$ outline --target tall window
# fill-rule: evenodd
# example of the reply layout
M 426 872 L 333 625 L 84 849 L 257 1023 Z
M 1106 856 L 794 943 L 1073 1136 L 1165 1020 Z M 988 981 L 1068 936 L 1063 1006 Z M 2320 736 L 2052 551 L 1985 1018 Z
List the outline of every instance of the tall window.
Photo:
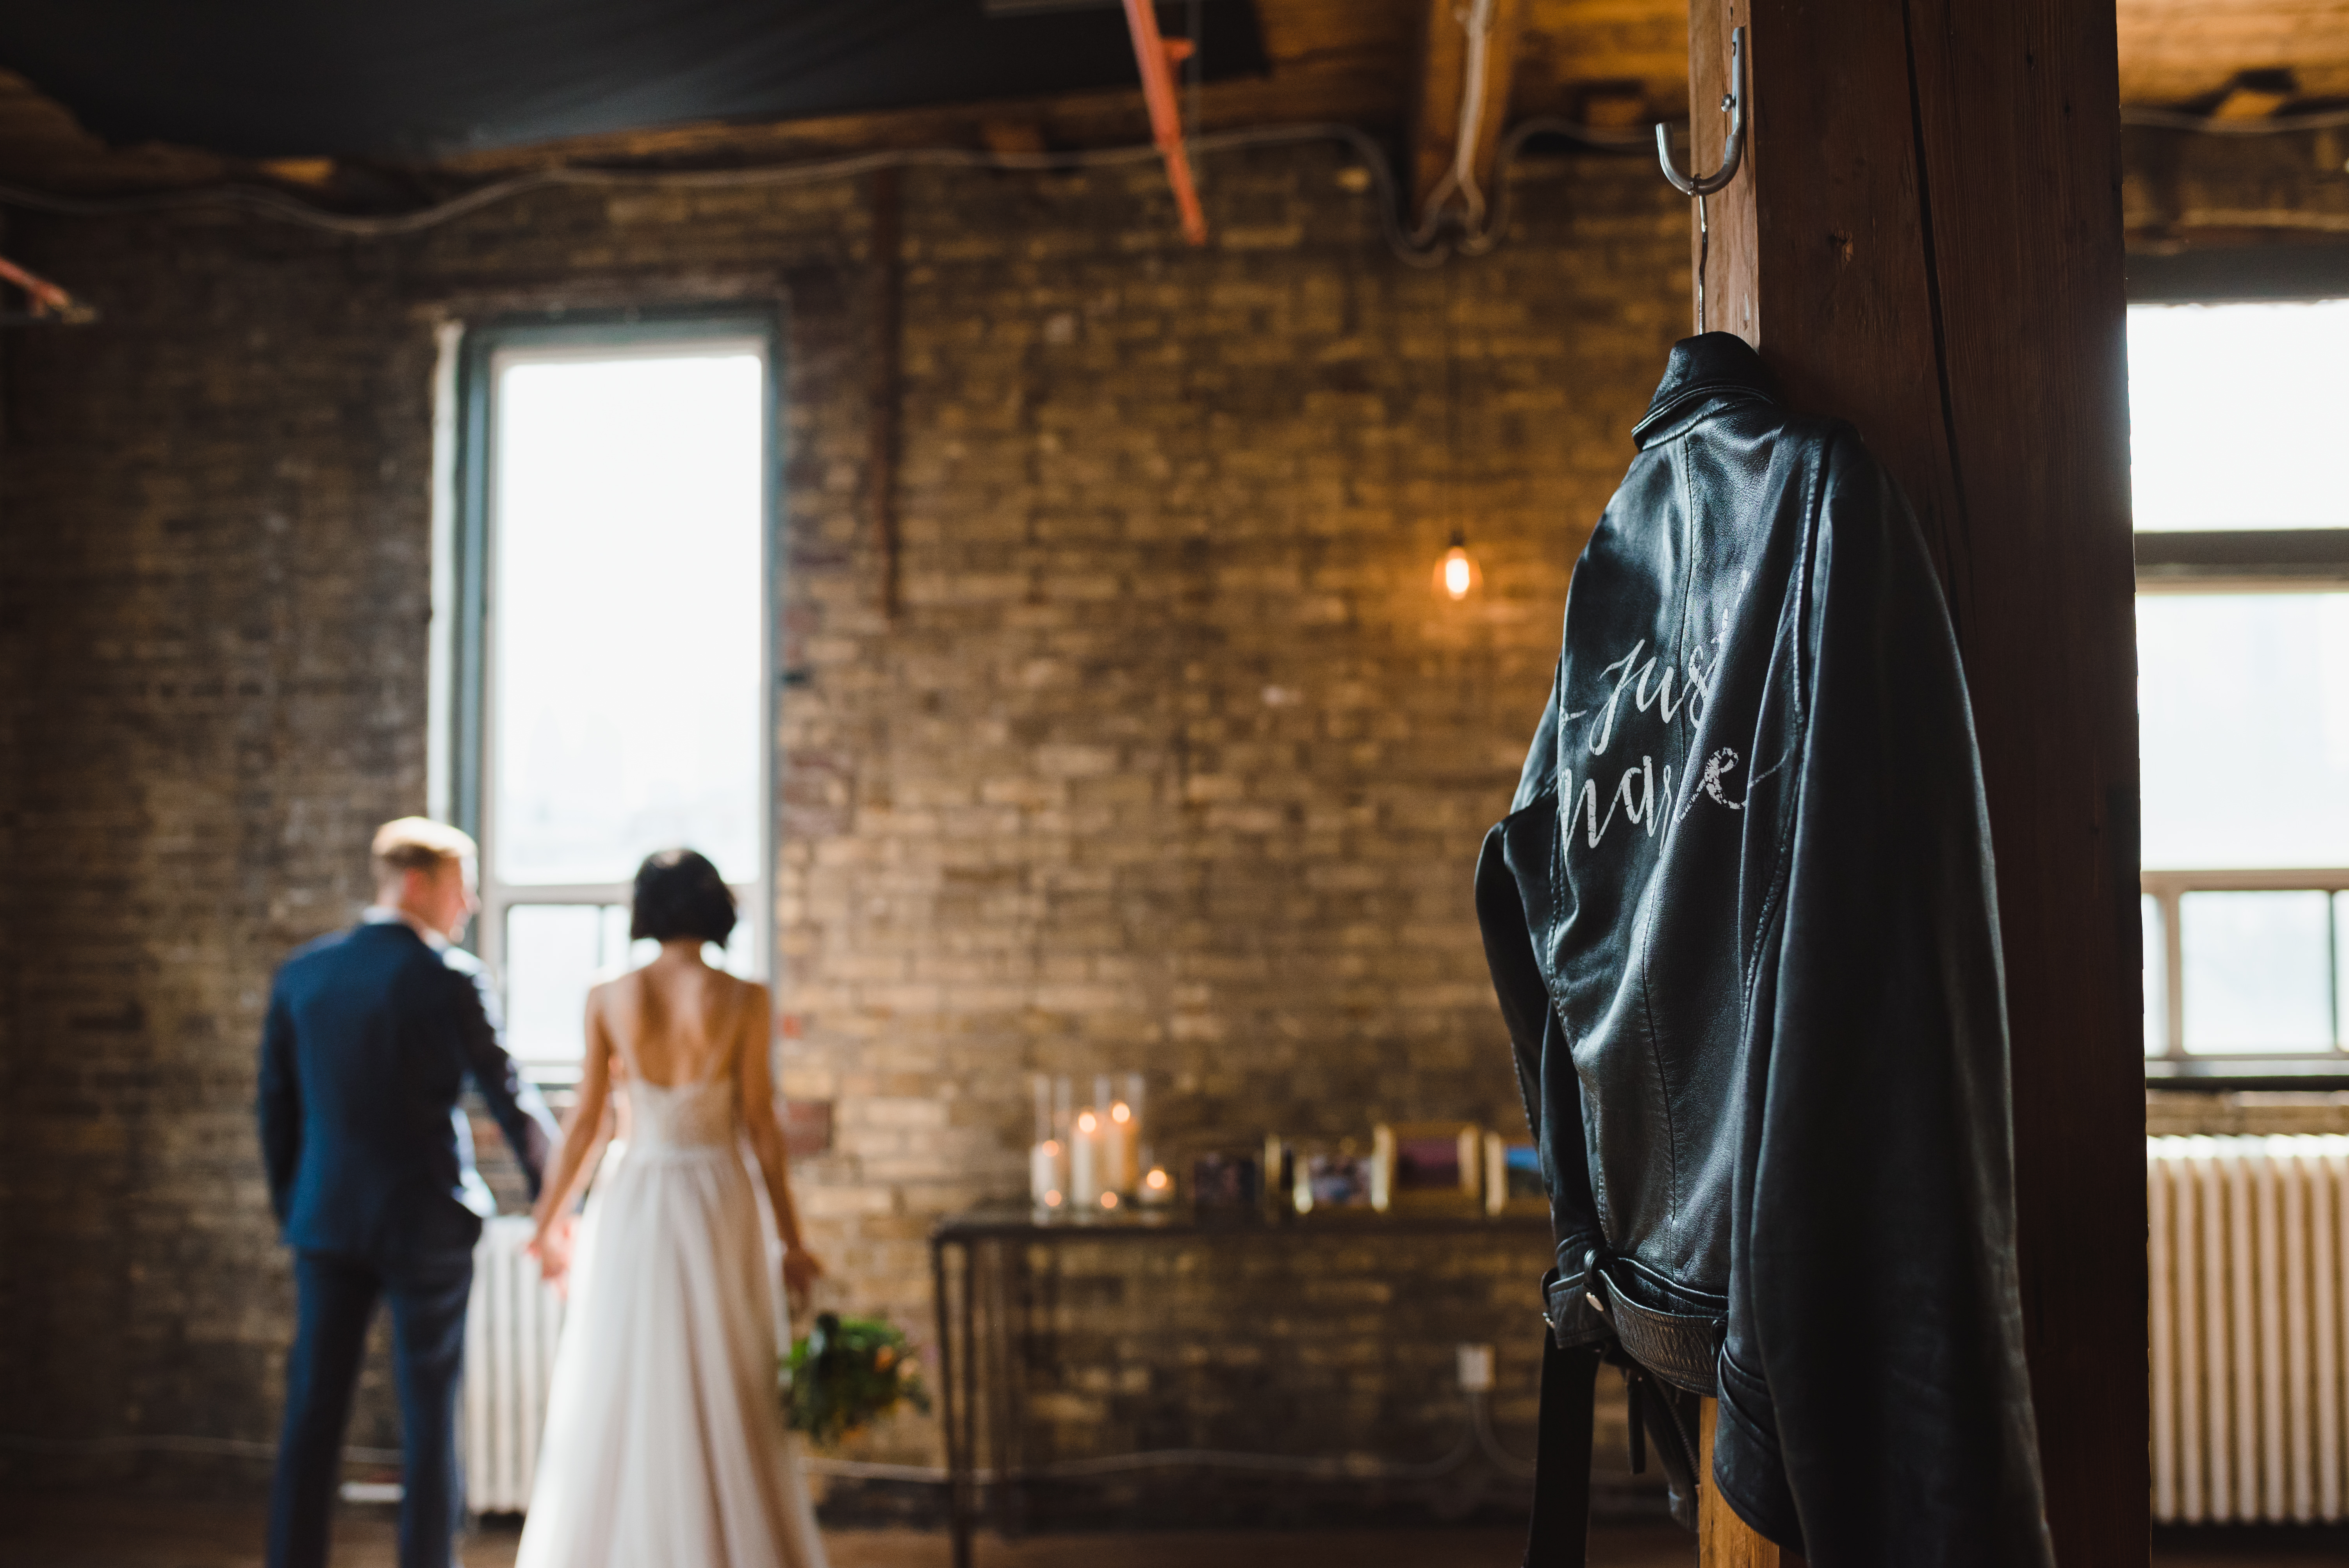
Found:
M 576 1068 L 585 992 L 595 979 L 649 956 L 651 944 L 628 941 L 629 884 L 645 854 L 682 845 L 708 854 L 737 893 L 743 918 L 718 963 L 756 976 L 767 970 L 770 902 L 771 335 L 762 322 L 686 322 L 649 325 L 487 329 L 466 344 L 462 395 L 466 417 L 458 552 L 462 646 L 455 658 L 455 805 L 483 844 L 479 950 L 503 983 L 511 1049 L 538 1076 L 557 1078 Z
M 2148 1076 L 2159 1078 L 2292 1078 L 2349 1074 L 2349 299 L 2304 302 L 2133 306 L 2129 328 L 2133 463 L 2140 593 L 2137 615 Z

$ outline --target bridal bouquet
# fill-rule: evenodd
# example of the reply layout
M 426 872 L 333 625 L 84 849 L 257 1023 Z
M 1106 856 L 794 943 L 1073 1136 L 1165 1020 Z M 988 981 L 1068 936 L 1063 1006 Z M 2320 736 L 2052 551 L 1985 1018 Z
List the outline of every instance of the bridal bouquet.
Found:
M 905 1335 L 885 1318 L 845 1317 L 828 1312 L 818 1315 L 811 1333 L 794 1341 L 787 1361 L 786 1414 L 789 1425 L 820 1446 L 833 1447 L 873 1421 L 892 1413 L 902 1401 L 926 1414 L 931 1405 Z

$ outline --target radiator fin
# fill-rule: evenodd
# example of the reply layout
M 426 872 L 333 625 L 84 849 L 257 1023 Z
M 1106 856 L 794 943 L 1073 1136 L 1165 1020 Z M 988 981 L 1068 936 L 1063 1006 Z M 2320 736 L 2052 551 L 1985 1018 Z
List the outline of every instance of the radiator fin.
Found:
M 2147 1169 L 2152 1511 L 2158 1523 L 2342 1522 L 2349 1486 L 2349 1136 L 2201 1137 L 2148 1138 Z
M 527 1509 L 554 1351 L 564 1311 L 562 1296 L 543 1283 L 535 1259 L 526 1250 L 534 1230 L 528 1218 L 501 1215 L 487 1222 L 475 1254 L 475 1274 L 469 1309 L 462 1405 L 464 1463 L 468 1510 L 477 1513 L 519 1513 Z

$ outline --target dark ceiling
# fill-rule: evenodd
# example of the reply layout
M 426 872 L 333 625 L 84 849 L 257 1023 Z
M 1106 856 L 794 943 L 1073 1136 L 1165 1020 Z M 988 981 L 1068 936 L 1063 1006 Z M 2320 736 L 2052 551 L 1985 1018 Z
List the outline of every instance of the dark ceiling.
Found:
M 772 120 L 1033 96 L 1134 84 L 1136 64 L 1119 0 L 415 0 L 398 5 L 264 0 L 201 5 L 183 0 L 77 0 L 0 7 L 0 66 L 23 75 L 114 145 L 159 140 L 254 158 L 366 157 L 414 160 L 575 136 L 721 119 Z M 1185 36 L 1195 8 L 1201 17 L 1206 80 L 1260 73 L 1267 66 L 1252 5 L 1239 0 L 1178 0 L 1157 7 L 1166 35 Z

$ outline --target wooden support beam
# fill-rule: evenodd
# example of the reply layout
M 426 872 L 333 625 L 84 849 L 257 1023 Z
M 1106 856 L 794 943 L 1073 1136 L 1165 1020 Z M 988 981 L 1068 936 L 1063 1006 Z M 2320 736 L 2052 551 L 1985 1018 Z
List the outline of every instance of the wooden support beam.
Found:
M 1433 230 L 1434 215 L 1447 208 L 1460 213 L 1468 229 L 1481 229 L 1523 37 L 1525 0 L 1423 0 L 1423 29 L 1413 91 L 1410 160 L 1413 221 L 1424 232 Z M 1470 109 L 1469 155 L 1464 169 L 1459 155 L 1463 139 L 1464 107 Z
M 1701 1402 L 1701 1449 L 1699 1506 L 1699 1568 L 1805 1568 L 1804 1559 L 1795 1553 L 1785 1552 L 1745 1524 L 1726 1503 L 1717 1488 L 1710 1484 L 1718 1409 L 1718 1401 L 1708 1398 Z
M 2116 22 L 2110 0 L 1692 0 L 1692 165 L 1719 167 L 1729 31 L 1746 27 L 1749 139 L 1744 173 L 1712 202 L 1711 322 L 1753 342 L 1796 407 L 1851 418 L 1916 508 L 1942 577 L 1971 689 L 1996 861 L 2012 1051 L 2021 1289 L 2050 1527 L 2064 1568 L 2141 1567 L 2148 1551 L 2137 747 Z

